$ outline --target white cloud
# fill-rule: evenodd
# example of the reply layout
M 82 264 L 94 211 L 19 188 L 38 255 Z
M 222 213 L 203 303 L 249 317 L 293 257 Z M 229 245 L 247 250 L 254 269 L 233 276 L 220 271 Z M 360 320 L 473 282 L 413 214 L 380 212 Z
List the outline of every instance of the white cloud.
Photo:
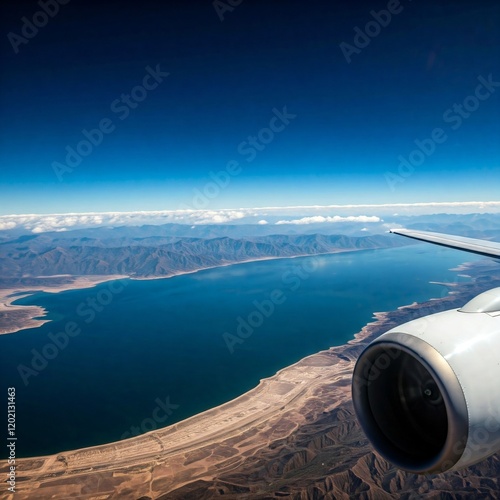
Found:
M 353 222 L 368 223 L 381 222 L 380 218 L 376 216 L 367 216 L 364 215 L 360 216 L 349 216 L 345 217 L 339 216 L 328 217 L 320 216 L 304 217 L 300 219 L 290 220 L 283 220 L 276 222 L 277 225 L 290 224 L 302 225 L 303 224 L 326 223 Z
M 430 202 L 408 203 L 374 204 L 327 205 L 302 205 L 283 207 L 262 207 L 253 210 L 276 210 L 301 209 L 312 209 L 321 210 L 329 208 L 340 209 L 355 209 L 372 208 L 376 209 L 385 208 L 411 208 L 428 207 L 445 208 L 462 207 L 482 209 L 495 208 L 500 208 L 500 201 L 489 201 L 485 202 L 477 201 L 469 201 L 465 202 Z
M 0 230 L 12 229 L 18 225 L 36 234 L 52 231 L 64 231 L 77 228 L 107 226 L 134 226 L 146 224 L 157 224 L 174 223 L 199 225 L 208 224 L 225 224 L 242 219 L 248 215 L 245 210 L 171 210 L 167 211 L 114 212 L 70 214 L 43 214 L 37 215 L 33 214 L 0 216 Z
M 239 211 L 225 211 L 221 210 L 219 211 L 197 211 L 192 214 L 185 215 L 177 221 L 181 223 L 186 222 L 181 219 L 188 217 L 187 218 L 195 224 L 201 225 L 206 224 L 222 224 L 227 223 L 244 218 L 246 213 Z
M 398 223 L 384 223 L 383 226 L 384 227 L 389 231 L 391 229 L 397 229 L 404 228 L 404 226 Z
M 381 216 L 397 213 L 404 215 L 416 215 L 436 213 L 477 213 L 481 212 L 500 213 L 500 201 L 488 202 L 437 202 L 400 204 L 358 205 L 297 206 L 201 210 L 187 209 L 154 211 L 48 214 L 0 215 L 0 230 L 7 230 L 17 228 L 36 233 L 52 231 L 65 231 L 71 229 L 104 226 L 139 226 L 145 224 L 157 224 L 174 223 L 194 225 L 209 224 L 224 224 L 242 222 L 262 224 L 279 219 L 278 224 L 303 224 L 353 222 L 367 223 L 382 222 Z M 393 222 L 390 227 L 396 227 Z
M 258 223 L 260 225 L 267 225 L 268 223 L 268 221 L 264 220 L 259 220 Z

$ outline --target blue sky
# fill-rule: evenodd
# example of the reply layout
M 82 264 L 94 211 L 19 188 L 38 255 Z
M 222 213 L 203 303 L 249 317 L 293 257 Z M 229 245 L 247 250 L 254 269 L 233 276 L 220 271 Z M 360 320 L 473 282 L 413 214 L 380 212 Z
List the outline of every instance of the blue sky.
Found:
M 1 46 L 0 105 L 4 115 L 0 125 L 1 214 L 236 208 L 240 207 L 498 200 L 500 173 L 500 68 L 500 7 L 494 1 L 472 2 L 360 2 L 244 1 L 235 8 L 217 12 L 212 2 L 134 2 L 102 1 L 99 5 L 73 0 L 45 19 L 39 2 L 5 2 L 1 8 Z M 41 24 L 34 36 L 25 20 Z

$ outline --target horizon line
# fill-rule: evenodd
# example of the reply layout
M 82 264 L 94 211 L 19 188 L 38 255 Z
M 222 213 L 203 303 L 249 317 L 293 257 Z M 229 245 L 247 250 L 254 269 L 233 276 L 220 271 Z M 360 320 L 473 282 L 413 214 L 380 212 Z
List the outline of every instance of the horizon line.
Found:
M 271 206 L 251 207 L 184 209 L 135 210 L 129 211 L 119 211 L 65 212 L 2 214 L 0 218 L 15 217 L 29 217 L 48 216 L 71 215 L 97 215 L 154 214 L 172 214 L 176 213 L 181 214 L 193 213 L 228 212 L 258 210 L 281 210 L 312 209 L 316 210 L 323 209 L 328 209 L 383 208 L 424 207 L 442 207 L 446 206 L 455 207 L 480 206 L 500 206 L 500 201 L 465 201 L 431 202 L 395 203 L 369 204 L 349 204 L 309 205 Z

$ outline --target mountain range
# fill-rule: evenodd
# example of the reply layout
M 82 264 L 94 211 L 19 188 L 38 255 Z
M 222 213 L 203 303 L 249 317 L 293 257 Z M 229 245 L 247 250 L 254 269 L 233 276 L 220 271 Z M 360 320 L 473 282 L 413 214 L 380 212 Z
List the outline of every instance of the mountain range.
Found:
M 145 278 L 167 276 L 212 267 L 259 259 L 280 258 L 392 247 L 407 244 L 404 240 L 387 235 L 377 235 L 362 237 L 351 237 L 343 235 L 314 235 L 275 235 L 247 238 L 216 237 L 210 239 L 157 236 L 159 237 L 103 239 L 83 237 L 53 239 L 49 236 L 22 237 L 10 242 L 4 242 L 1 246 L 0 266 L 2 270 L 2 279 L 21 278 L 67 274 L 72 275 L 108 275 L 119 274 Z
M 125 275 L 138 278 L 165 277 L 207 268 L 261 259 L 281 258 L 393 247 L 415 243 L 388 233 L 389 222 L 382 222 L 368 228 L 360 224 L 309 224 L 286 226 L 247 224 L 194 225 L 176 224 L 83 228 L 60 232 L 55 231 L 36 234 L 16 230 L 2 231 L 0 237 L 0 286 L 11 286 L 17 284 L 29 284 L 35 278 L 56 276 Z M 500 240 L 500 214 L 478 214 L 460 215 L 439 214 L 414 217 L 394 217 L 393 224 L 413 229 L 437 231 L 484 239 Z

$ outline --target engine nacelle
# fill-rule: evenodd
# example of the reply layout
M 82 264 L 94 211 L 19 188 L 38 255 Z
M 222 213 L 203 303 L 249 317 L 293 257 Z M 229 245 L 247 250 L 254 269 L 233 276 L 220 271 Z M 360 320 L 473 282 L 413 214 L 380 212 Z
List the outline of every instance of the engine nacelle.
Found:
M 417 319 L 392 329 L 370 344 L 359 357 L 354 370 L 352 391 L 354 407 L 361 426 L 377 452 L 399 468 L 416 473 L 436 473 L 463 468 L 478 462 L 500 450 L 500 288 L 495 288 L 474 298 L 461 309 L 442 312 Z

